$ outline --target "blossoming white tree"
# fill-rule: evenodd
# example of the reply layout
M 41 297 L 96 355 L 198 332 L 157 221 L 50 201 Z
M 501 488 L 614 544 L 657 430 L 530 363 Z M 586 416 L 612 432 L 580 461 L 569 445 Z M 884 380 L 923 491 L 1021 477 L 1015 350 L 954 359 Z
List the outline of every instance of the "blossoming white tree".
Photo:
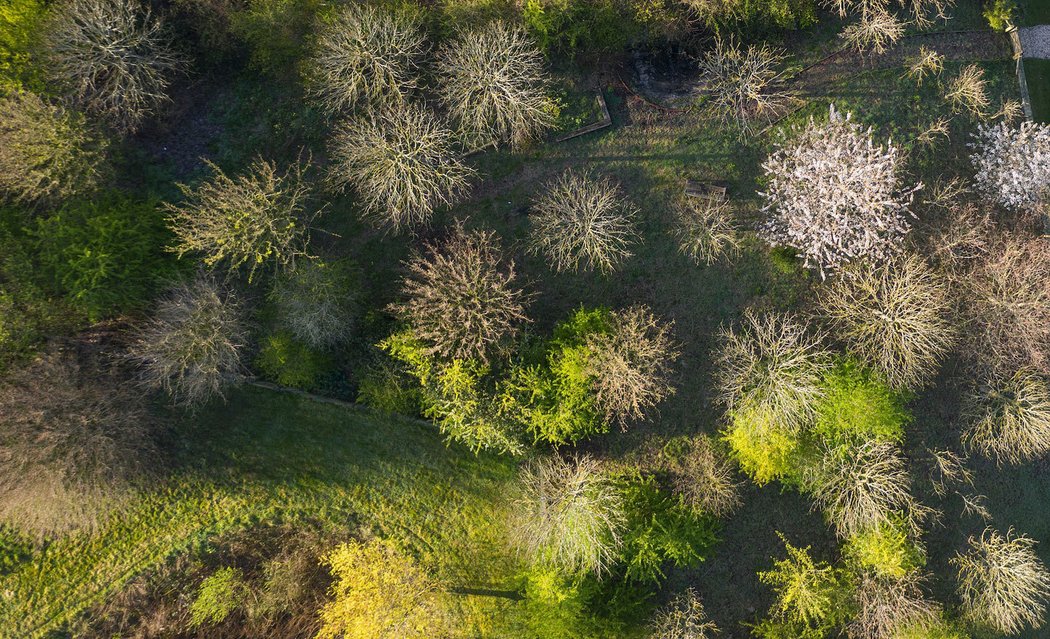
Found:
M 978 189 L 988 197 L 1006 208 L 1017 211 L 1031 209 L 1050 199 L 1050 124 L 1024 122 L 1018 128 L 1001 121 L 995 124 L 980 124 L 974 141 L 970 146 L 975 150 L 971 158 L 976 170 L 975 181 Z
M 768 183 L 763 195 L 770 217 L 761 232 L 769 242 L 797 248 L 808 266 L 816 266 L 822 274 L 853 261 L 881 262 L 897 253 L 904 237 L 910 229 L 908 207 L 920 185 L 903 187 L 899 173 L 902 152 L 890 142 L 884 146 L 874 142 L 871 131 L 852 121 L 849 113 L 842 115 L 832 105 L 828 123 L 811 121 L 794 140 L 781 144 L 762 166 Z

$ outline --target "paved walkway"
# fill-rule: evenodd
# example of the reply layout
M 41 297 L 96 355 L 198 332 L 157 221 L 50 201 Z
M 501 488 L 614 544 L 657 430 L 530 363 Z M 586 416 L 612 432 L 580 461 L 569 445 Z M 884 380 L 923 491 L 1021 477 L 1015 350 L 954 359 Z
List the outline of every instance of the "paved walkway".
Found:
M 1018 32 L 1025 58 L 1042 59 L 1050 59 L 1050 25 L 1039 25 L 1039 26 L 1019 28 Z

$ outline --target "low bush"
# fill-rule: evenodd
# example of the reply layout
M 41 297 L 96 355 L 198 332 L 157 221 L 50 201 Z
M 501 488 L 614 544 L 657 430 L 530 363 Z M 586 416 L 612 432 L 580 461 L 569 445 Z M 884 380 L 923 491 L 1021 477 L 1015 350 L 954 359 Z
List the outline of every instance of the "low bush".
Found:
M 223 622 L 229 615 L 243 605 L 248 594 L 248 587 L 240 570 L 235 568 L 226 567 L 205 578 L 201 583 L 196 596 L 190 607 L 191 611 L 190 627 L 195 627 Z
M 359 381 L 357 401 L 380 411 L 412 416 L 421 414 L 423 400 L 418 380 L 411 377 L 402 364 L 384 356 L 368 367 Z
M 512 370 L 502 392 L 504 402 L 532 434 L 535 439 L 555 444 L 573 443 L 587 436 L 608 431 L 608 423 L 604 421 L 591 386 L 590 353 L 587 343 L 590 336 L 605 333 L 611 330 L 611 316 L 609 310 L 580 308 L 573 316 L 557 325 L 552 338 L 542 350 L 541 362 L 535 363 L 522 362 Z
M 265 337 L 255 363 L 264 377 L 280 385 L 303 389 L 309 389 L 315 387 L 322 376 L 331 370 L 332 364 L 330 358 L 308 346 L 299 342 L 289 332 L 279 331 Z
M 111 192 L 93 199 L 70 202 L 47 216 L 38 218 L 33 232 L 42 269 L 61 292 L 93 322 L 115 314 L 141 309 L 149 303 L 159 283 L 174 274 L 174 265 L 165 250 L 171 236 L 155 201 L 137 199 L 118 192 Z
M 44 88 L 40 68 L 35 62 L 33 54 L 38 47 L 42 24 L 46 16 L 46 4 L 41 0 L 9 0 L 0 6 L 0 93 L 12 94 L 20 90 L 38 91 Z
M 247 43 L 250 53 L 250 63 L 255 68 L 274 75 L 286 74 L 293 71 L 295 66 L 304 56 L 304 45 L 311 37 L 315 16 L 324 4 L 319 0 L 249 0 L 245 9 L 234 12 L 230 17 L 230 32 Z
M 735 510 L 742 502 L 731 464 L 709 435 L 700 435 L 673 439 L 663 448 L 664 466 L 670 475 L 675 490 L 691 508 L 714 517 L 723 517 Z
M 763 414 L 752 411 L 746 411 L 733 414 L 731 424 L 724 430 L 722 436 L 729 448 L 731 457 L 754 482 L 760 486 L 776 479 L 792 485 L 799 485 L 802 479 L 800 458 L 804 450 L 804 443 L 798 434 L 775 426 L 768 421 Z
M 982 13 L 993 30 L 1000 31 L 1005 31 L 1012 23 L 1012 21 L 1018 10 L 1017 0 L 989 0 L 985 5 Z
M 775 561 L 772 570 L 759 572 L 758 577 L 762 583 L 772 586 L 775 592 L 775 602 L 771 611 L 773 619 L 803 632 L 792 636 L 805 638 L 824 636 L 849 616 L 852 588 L 847 576 L 842 570 L 814 560 L 809 553 L 809 548 L 796 548 L 784 539 L 788 557 Z M 778 637 L 775 633 L 768 637 Z
M 908 528 L 905 522 L 893 520 L 861 532 L 848 538 L 841 552 L 848 562 L 860 570 L 869 570 L 880 576 L 890 578 L 901 578 L 925 565 L 925 552 L 921 545 L 911 539 Z
M 837 365 L 825 375 L 822 384 L 823 393 L 817 405 L 813 432 L 829 446 L 834 447 L 844 444 L 874 440 L 895 443 L 902 442 L 904 435 L 904 427 L 911 418 L 904 406 L 904 398 L 888 386 L 877 375 L 853 361 L 847 359 Z
M 661 488 L 654 477 L 649 475 L 633 474 L 620 479 L 620 490 L 623 495 L 623 506 L 626 522 L 623 533 L 621 569 L 626 579 L 647 582 L 657 582 L 665 576 L 663 568 L 668 565 L 679 567 L 692 567 L 704 559 L 707 552 L 716 542 L 715 527 L 712 520 L 687 506 L 682 499 Z
M 268 297 L 275 309 L 278 323 L 298 339 L 317 349 L 329 348 L 345 342 L 352 335 L 359 310 L 360 293 L 360 281 L 352 264 L 344 260 L 328 262 L 316 259 L 298 261 L 293 268 L 282 274 L 276 281 Z

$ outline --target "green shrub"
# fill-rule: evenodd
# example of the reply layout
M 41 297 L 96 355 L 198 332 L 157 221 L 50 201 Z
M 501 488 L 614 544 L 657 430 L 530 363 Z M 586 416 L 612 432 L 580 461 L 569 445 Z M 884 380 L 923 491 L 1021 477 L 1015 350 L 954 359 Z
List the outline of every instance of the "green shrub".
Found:
M 476 452 L 483 449 L 518 454 L 525 450 L 516 424 L 491 388 L 487 367 L 474 360 L 452 360 L 448 362 L 439 361 L 429 354 L 429 349 L 409 331 L 401 331 L 378 345 L 395 359 L 405 364 L 410 374 L 420 381 L 423 415 L 434 420 L 449 439 L 465 444 Z
M 694 9 L 698 16 L 708 27 L 718 32 L 741 33 L 759 33 L 782 29 L 794 30 L 801 29 L 814 25 L 817 21 L 815 0 L 727 0 L 720 2 L 707 2 L 703 0 L 685 0 L 688 5 Z
M 306 389 L 315 387 L 319 379 L 331 369 L 332 362 L 326 355 L 296 340 L 289 332 L 281 330 L 266 337 L 255 363 L 264 377 L 281 385 L 295 388 Z
M 160 279 L 173 274 L 173 264 L 164 249 L 170 237 L 155 202 L 139 200 L 117 192 L 112 192 L 93 199 L 71 202 L 48 216 L 39 218 L 33 231 L 43 271 L 77 308 L 81 309 L 92 322 L 113 314 L 140 308 L 148 303 Z
M 518 587 L 524 598 L 520 604 L 510 607 L 508 620 L 517 637 L 543 639 L 558 637 L 580 639 L 597 636 L 598 623 L 591 612 L 589 604 L 595 593 L 593 580 L 578 576 L 570 577 L 555 569 L 534 566 L 521 575 Z
M 920 621 L 909 624 L 898 630 L 893 634 L 892 639 L 970 639 L 970 635 L 955 623 L 941 619 L 936 619 L 932 621 Z
M 742 471 L 751 477 L 754 482 L 760 486 L 776 479 L 790 483 L 799 483 L 801 479 L 801 465 L 799 461 L 804 446 L 799 435 L 777 427 L 769 422 L 759 411 L 747 411 L 733 416 L 730 426 L 723 432 L 722 437 L 729 447 L 730 455 L 739 465 Z
M 234 13 L 229 20 L 232 33 L 246 42 L 250 51 L 250 61 L 253 67 L 269 73 L 278 74 L 289 71 L 303 56 L 304 47 L 309 38 L 315 17 L 322 4 L 319 0 L 250 0 L 246 9 Z
M 413 416 L 421 413 L 421 393 L 418 381 L 410 377 L 397 362 L 385 358 L 369 367 L 359 382 L 357 402 L 384 412 Z
M 1005 31 L 1012 23 L 1012 18 L 1016 15 L 1018 8 L 1016 0 L 989 0 L 985 5 L 983 12 L 984 16 L 993 30 L 1000 31 Z
M 900 444 L 904 435 L 904 427 L 911 417 L 904 407 L 904 399 L 871 371 L 848 359 L 835 367 L 824 376 L 822 398 L 818 401 L 815 431 L 831 447 L 854 441 L 876 440 Z
M 589 54 L 623 49 L 638 33 L 637 26 L 630 18 L 627 5 L 616 0 L 526 0 L 521 13 L 527 29 L 544 51 L 560 53 L 571 57 L 580 53 Z
M 757 573 L 761 582 L 774 588 L 776 596 L 771 612 L 774 619 L 805 631 L 796 636 L 806 636 L 809 632 L 816 636 L 823 636 L 849 617 L 852 587 L 845 572 L 826 563 L 814 561 L 809 552 L 809 548 L 795 548 L 781 535 L 787 551 L 787 558 L 775 561 L 772 570 Z
M 196 628 L 206 624 L 220 623 L 243 605 L 249 591 L 242 572 L 235 568 L 227 567 L 219 570 L 202 581 L 195 599 L 191 605 L 190 628 Z
M 925 565 L 924 549 L 910 538 L 904 522 L 895 521 L 891 523 L 884 523 L 878 526 L 848 538 L 843 549 L 843 556 L 853 565 L 862 570 L 870 570 L 881 576 L 899 578 Z
M 543 364 L 516 366 L 503 392 L 503 402 L 517 413 L 517 418 L 525 424 L 536 440 L 557 444 L 574 443 L 591 434 L 607 432 L 608 426 L 602 419 L 596 405 L 588 370 L 590 352 L 587 346 L 587 337 L 611 329 L 611 316 L 607 309 L 581 309 L 555 327 L 553 337 L 543 349 Z
M 22 89 L 39 91 L 45 88 L 40 73 L 33 63 L 31 54 L 37 43 L 37 37 L 46 12 L 45 5 L 41 0 L 5 0 L 0 6 L 0 94 L 9 93 Z
M 682 499 L 661 488 L 653 476 L 631 475 L 622 480 L 621 487 L 624 497 L 624 508 L 627 520 L 623 537 L 622 562 L 624 576 L 630 580 L 656 582 L 665 577 L 662 567 L 669 564 L 679 567 L 691 567 L 703 560 L 708 549 L 717 542 L 713 520 L 698 513 L 684 503 Z

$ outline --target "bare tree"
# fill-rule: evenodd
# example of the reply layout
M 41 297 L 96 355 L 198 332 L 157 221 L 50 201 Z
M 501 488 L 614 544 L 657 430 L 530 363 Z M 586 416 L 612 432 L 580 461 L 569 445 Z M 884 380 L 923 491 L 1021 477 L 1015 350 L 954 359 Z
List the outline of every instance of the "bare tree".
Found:
M 166 92 L 172 76 L 184 67 L 184 60 L 170 48 L 159 21 L 152 19 L 148 10 L 134 0 L 68 0 L 53 10 L 50 22 L 43 31 L 48 73 L 58 85 L 69 86 L 77 102 L 90 112 L 102 116 L 116 129 L 123 132 L 134 131 L 145 117 L 154 112 L 160 103 L 167 99 Z
M 849 636 L 853 639 L 898 639 L 905 628 L 931 627 L 939 620 L 939 607 L 924 596 L 921 586 L 922 576 L 919 571 L 912 571 L 899 578 L 880 576 L 864 571 L 860 575 L 854 595 L 856 614 L 848 629 Z
M 808 336 L 803 325 L 791 316 L 772 313 L 758 315 L 748 309 L 744 314 L 741 329 L 722 328 L 722 346 L 716 355 L 720 397 L 731 413 L 755 412 L 771 425 L 793 432 L 803 427 L 815 414 L 815 405 L 822 395 L 821 378 L 830 365 L 830 354 L 822 347 L 820 336 Z
M 129 352 L 129 360 L 140 368 L 142 380 L 146 387 L 165 391 L 177 405 L 193 408 L 200 406 L 240 379 L 242 370 L 241 357 L 246 338 L 246 332 L 240 321 L 240 310 L 237 302 L 211 279 L 200 278 L 193 282 L 177 286 L 160 301 L 151 319 L 137 329 L 134 343 Z
M 27 365 L 9 370 L 0 388 L 0 521 L 39 538 L 76 529 L 93 529 L 124 504 L 135 482 L 156 462 L 157 451 L 151 436 L 151 420 L 139 392 L 100 370 L 84 371 L 73 355 L 51 350 Z
M 13 200 L 25 203 L 62 199 L 90 189 L 98 182 L 106 145 L 105 140 L 88 129 L 82 116 L 46 102 L 35 94 L 21 91 L 0 99 L 0 192 L 6 192 Z
M 792 246 L 800 251 L 807 265 L 819 267 L 821 274 L 855 260 L 880 262 L 896 254 L 910 226 L 906 218 L 914 194 L 921 186 L 901 187 L 899 174 L 901 151 L 890 143 L 886 147 L 874 143 L 870 131 L 851 121 L 850 113 L 843 116 L 832 107 L 828 123 L 810 122 L 792 142 L 780 144 L 763 165 L 767 186 L 763 194 L 770 217 L 762 232 L 770 242 Z
M 883 9 L 875 9 L 864 12 L 858 21 L 848 26 L 842 33 L 842 37 L 847 44 L 858 52 L 871 52 L 880 55 L 884 53 L 904 35 L 905 26 L 895 15 Z
M 609 421 L 615 421 L 624 429 L 630 420 L 641 420 L 662 401 L 676 391 L 670 383 L 671 365 L 679 356 L 671 335 L 671 324 L 658 320 L 646 306 L 637 306 L 614 312 L 610 315 L 611 330 L 589 335 L 586 343 L 590 354 L 587 367 L 595 397 L 595 403 Z
M 866 265 L 846 270 L 826 288 L 820 297 L 822 309 L 855 352 L 883 373 L 892 385 L 899 388 L 916 387 L 928 382 L 935 372 L 939 359 L 948 351 L 954 332 L 948 317 L 949 305 L 947 285 L 919 257 L 910 256 L 881 267 Z
M 408 18 L 362 3 L 350 3 L 340 8 L 319 34 L 317 45 L 310 64 L 312 91 L 320 100 L 321 106 L 330 113 L 340 113 L 362 102 L 376 104 L 404 101 L 409 91 L 416 87 L 416 76 L 420 60 L 427 48 L 424 35 L 418 23 Z
M 827 450 L 811 481 L 811 489 L 816 502 L 841 537 L 849 537 L 882 524 L 890 523 L 893 516 L 911 516 L 915 503 L 909 491 L 910 481 L 905 462 L 898 448 L 890 443 L 871 441 L 854 446 Z
M 992 374 L 988 381 L 969 393 L 964 404 L 964 416 L 966 423 L 964 438 L 971 447 L 986 455 L 1012 463 L 1022 463 L 1039 458 L 1050 452 L 1050 387 L 1042 376 L 1030 369 L 1022 369 L 1010 377 Z
M 970 146 L 974 151 L 971 159 L 976 170 L 975 182 L 979 190 L 990 199 L 1011 210 L 1020 211 L 1034 209 L 1050 200 L 1050 125 L 1025 121 L 1015 128 L 1005 122 L 994 124 L 979 124 L 977 134 Z
M 719 632 L 717 625 L 708 618 L 706 611 L 696 592 L 691 588 L 674 597 L 669 603 L 658 611 L 651 623 L 648 636 L 652 639 L 713 639 Z
M 453 133 L 440 124 L 429 112 L 415 105 L 406 105 L 395 109 L 388 109 L 377 117 L 367 116 L 346 124 L 335 133 L 331 142 L 329 180 L 338 188 L 353 187 L 362 201 L 367 218 L 379 225 L 390 227 L 396 232 L 428 223 L 434 210 L 442 206 L 452 206 L 464 194 L 474 171 L 463 163 L 455 150 Z
M 274 304 L 279 319 L 295 337 L 316 348 L 327 348 L 346 341 L 351 334 L 359 302 L 354 283 L 346 270 L 346 266 L 340 262 L 328 263 L 318 260 L 305 260 L 297 263 L 295 267 L 278 279 L 269 297 Z
M 955 110 L 960 111 L 965 110 L 976 116 L 981 116 L 985 114 L 991 103 L 987 90 L 987 82 L 984 78 L 984 70 L 974 64 L 969 64 L 962 69 L 958 75 L 948 82 L 946 89 L 945 97 Z
M 439 51 L 436 64 L 439 77 L 439 91 L 469 144 L 481 146 L 506 141 L 515 146 L 520 146 L 534 139 L 554 124 L 546 93 L 550 81 L 544 67 L 543 57 L 522 27 L 497 21 L 479 29 L 463 33 L 453 42 Z
M 178 205 L 167 204 L 169 219 L 178 243 L 171 249 L 180 256 L 192 252 L 202 252 L 204 264 L 212 268 L 223 262 L 231 273 L 246 265 L 250 282 L 259 267 L 271 263 L 279 268 L 292 266 L 297 258 L 306 257 L 311 222 L 316 213 L 307 211 L 309 189 L 304 179 L 305 165 L 297 163 L 282 175 L 274 164 L 261 159 L 255 160 L 246 174 L 233 178 L 228 177 L 219 167 L 205 159 L 213 174 L 213 178 L 193 189 L 183 184 L 178 186 L 187 199 Z
M 549 184 L 533 205 L 530 250 L 536 254 L 544 254 L 556 271 L 587 269 L 597 269 L 606 274 L 611 272 L 624 260 L 632 255 L 628 247 L 636 237 L 634 226 L 636 210 L 625 198 L 621 190 L 609 177 L 596 177 L 589 173 L 569 170 Z
M 725 256 L 738 252 L 742 243 L 739 233 L 731 219 L 731 205 L 727 202 L 704 198 L 685 197 L 681 199 L 675 207 L 676 225 L 674 232 L 678 239 L 680 252 L 688 256 L 697 264 L 705 263 L 709 265 Z
M 922 44 L 918 52 L 912 57 L 908 59 L 906 76 L 915 80 L 920 87 L 924 79 L 928 76 L 938 75 L 943 71 L 944 61 L 944 56 Z
M 412 329 L 414 335 L 427 345 L 429 352 L 451 359 L 475 358 L 486 362 L 494 350 L 505 348 L 518 331 L 518 325 L 529 320 L 525 314 L 526 295 L 514 285 L 515 275 L 513 262 L 503 263 L 500 247 L 494 233 L 490 231 L 466 231 L 458 224 L 444 244 L 429 244 L 424 255 L 418 255 L 406 264 L 408 272 L 403 284 L 404 300 L 391 307 Z
M 511 537 L 513 545 L 530 560 L 558 567 L 570 572 L 602 574 L 617 560 L 625 520 L 622 497 L 594 459 L 582 457 L 570 461 L 559 458 L 542 458 L 527 464 L 522 475 L 522 495 L 516 502 L 516 510 L 511 527 Z
M 986 529 L 979 538 L 969 537 L 967 552 L 958 554 L 952 560 L 958 571 L 958 590 L 965 614 L 974 622 L 1004 634 L 1017 634 L 1027 626 L 1038 628 L 1043 624 L 1046 604 L 1050 595 L 1050 573 L 1034 552 L 1035 540 L 1025 536 L 1014 536 L 1012 529 L 1004 536 L 991 529 Z
M 1014 235 L 1005 235 L 990 241 L 986 258 L 975 262 L 973 267 L 958 274 L 963 299 L 961 307 L 969 319 L 966 334 L 971 341 L 970 353 L 980 362 L 996 370 L 1011 373 L 1024 366 L 1030 366 L 1046 371 L 1050 357 L 1050 257 L 1042 240 Z
M 720 518 L 728 515 L 741 505 L 740 484 L 735 480 L 733 465 L 715 447 L 708 435 L 697 435 L 688 439 L 684 448 L 679 455 L 670 460 L 667 465 L 675 490 L 691 507 Z
M 955 5 L 955 0 L 897 0 L 896 4 L 902 8 L 908 10 L 915 23 L 921 27 L 926 27 L 933 23 L 932 17 L 948 19 L 948 10 Z M 888 12 L 892 0 L 822 0 L 825 6 L 838 12 L 841 18 L 851 14 L 858 14 L 862 16 L 875 12 Z
M 785 111 L 791 96 L 776 81 L 778 74 L 777 67 L 782 64 L 785 55 L 779 50 L 766 45 L 741 47 L 735 41 L 715 40 L 715 47 L 699 58 L 701 81 L 696 93 L 722 121 L 735 123 L 745 135 L 752 133 L 752 126 L 757 122 L 774 120 Z

